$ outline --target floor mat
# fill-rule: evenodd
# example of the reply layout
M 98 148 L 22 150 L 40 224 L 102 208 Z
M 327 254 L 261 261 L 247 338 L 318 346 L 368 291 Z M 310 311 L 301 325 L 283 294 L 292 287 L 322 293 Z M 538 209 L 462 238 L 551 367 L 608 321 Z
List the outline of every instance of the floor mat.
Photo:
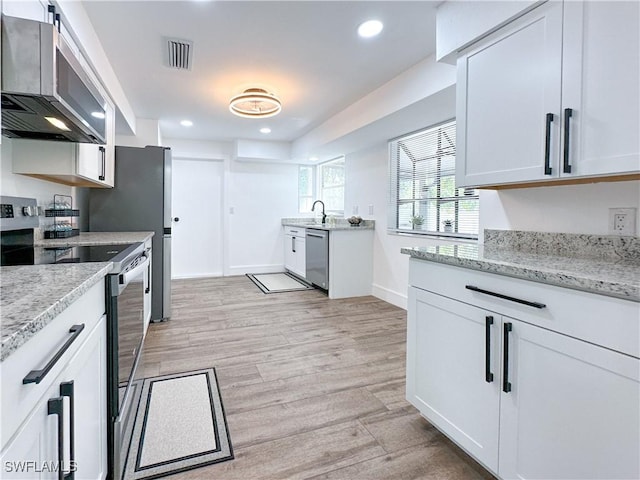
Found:
M 246 274 L 265 294 L 272 293 L 276 293 L 289 292 L 301 290 L 308 290 L 313 289 L 313 287 L 299 280 L 289 273 L 270 273 L 266 274 Z
M 135 421 L 133 438 L 125 470 L 125 480 L 158 478 L 174 473 L 228 460 L 233 459 L 233 452 L 214 368 L 149 378 L 144 379 L 141 393 L 142 397 Z

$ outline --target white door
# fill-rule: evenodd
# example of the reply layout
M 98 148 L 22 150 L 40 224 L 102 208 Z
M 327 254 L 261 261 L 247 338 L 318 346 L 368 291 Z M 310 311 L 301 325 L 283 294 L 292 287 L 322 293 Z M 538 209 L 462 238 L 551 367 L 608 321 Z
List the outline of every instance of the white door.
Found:
M 220 161 L 173 158 L 172 167 L 172 210 L 173 214 L 172 231 L 172 278 L 188 278 L 214 276 L 221 276 L 223 272 L 223 259 L 222 208 L 224 164 Z
M 638 359 L 515 320 L 503 317 L 504 325 L 511 324 L 511 332 L 506 334 L 508 354 L 508 379 L 512 391 L 502 394 L 500 424 L 500 477 L 506 479 L 640 479 L 640 364 Z
M 407 399 L 433 424 L 448 435 L 491 470 L 497 473 L 498 461 L 498 427 L 500 391 L 499 386 L 499 339 L 498 334 L 500 317 L 473 306 L 411 287 L 409 291 L 409 303 L 407 333 Z

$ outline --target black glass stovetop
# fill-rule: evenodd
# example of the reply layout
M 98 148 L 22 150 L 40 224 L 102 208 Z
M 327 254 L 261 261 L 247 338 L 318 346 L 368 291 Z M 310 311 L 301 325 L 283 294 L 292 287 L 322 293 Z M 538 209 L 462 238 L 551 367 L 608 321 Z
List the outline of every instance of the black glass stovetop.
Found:
M 20 265 L 27 265 L 73 263 L 102 262 L 110 261 L 127 249 L 132 245 L 128 244 L 118 244 L 116 245 L 78 246 L 70 247 L 45 247 L 15 246 L 11 248 L 2 247 L 1 266 Z

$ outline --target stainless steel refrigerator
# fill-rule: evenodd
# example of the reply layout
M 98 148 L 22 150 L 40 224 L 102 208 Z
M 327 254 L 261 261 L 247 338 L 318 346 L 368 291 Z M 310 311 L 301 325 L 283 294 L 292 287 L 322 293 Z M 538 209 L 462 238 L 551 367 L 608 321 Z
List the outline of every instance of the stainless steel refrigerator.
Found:
M 142 148 L 117 146 L 115 150 L 115 186 L 111 189 L 90 189 L 89 204 L 89 228 L 90 232 L 127 231 L 151 231 L 155 232 L 152 242 L 152 276 L 151 280 L 152 298 L 151 321 L 155 322 L 169 320 L 171 313 L 171 190 L 171 149 L 165 147 L 149 146 Z

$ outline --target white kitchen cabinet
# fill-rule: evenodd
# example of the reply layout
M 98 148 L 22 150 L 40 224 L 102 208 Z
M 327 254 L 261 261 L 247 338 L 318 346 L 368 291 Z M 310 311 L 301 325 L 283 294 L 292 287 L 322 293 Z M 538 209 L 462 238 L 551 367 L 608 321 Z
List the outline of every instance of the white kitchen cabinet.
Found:
M 457 184 L 467 186 L 493 186 L 594 176 L 631 175 L 640 172 L 640 142 L 637 133 L 640 128 L 639 7 L 638 2 L 548 2 L 508 24 L 464 51 L 458 59 L 457 98 Z
M 48 1 L 44 0 L 13 0 L 2 2 L 2 14 L 16 17 L 25 18 L 42 22 L 51 21 L 51 15 L 48 11 Z
M 542 479 L 640 479 L 640 379 L 638 359 L 516 320 L 504 317 L 502 326 L 512 326 L 504 338 L 508 343 L 508 379 L 512 391 L 502 394 L 500 413 L 500 458 L 499 475 L 503 478 Z
M 607 479 L 640 478 L 640 362 L 638 358 L 637 303 L 460 268 L 411 259 L 407 347 L 407 399 L 432 423 L 501 479 Z M 466 286 L 490 289 L 508 298 L 497 298 Z M 509 296 L 533 302 L 527 305 L 511 301 Z
M 56 471 L 45 471 L 36 476 L 38 470 L 50 470 L 58 465 L 59 452 L 58 415 L 50 412 L 52 407 L 62 398 L 63 406 L 62 424 L 64 429 L 63 438 L 64 471 L 68 473 L 71 468 L 76 468 L 76 478 L 99 479 L 106 477 L 106 424 L 107 420 L 106 403 L 106 317 L 103 316 L 75 355 L 57 378 L 11 441 L 1 454 L 1 461 L 4 468 L 3 478 L 58 478 Z M 19 470 L 19 462 L 29 462 L 33 462 L 29 476 Z M 72 388 L 73 409 L 71 405 L 70 396 L 64 396 L 65 392 L 64 388 Z M 72 439 L 71 432 L 71 421 L 74 425 Z M 73 448 L 73 459 L 71 454 Z
M 15 139 L 12 142 L 12 151 L 13 173 L 21 174 L 68 185 L 76 186 L 106 188 L 113 187 L 115 171 L 115 113 L 113 105 L 109 104 L 107 110 L 106 127 L 107 145 L 94 144 Z
M 285 268 L 289 271 L 302 278 L 306 278 L 306 229 L 297 227 L 285 226 L 285 243 L 284 247 L 285 261 Z
M 462 446 L 489 469 L 495 472 L 498 468 L 499 376 L 498 372 L 499 356 L 497 351 L 499 323 L 490 312 L 412 287 L 409 291 L 409 304 L 407 334 L 407 398 L 438 428 L 449 433 L 452 439 Z M 488 355 L 489 361 L 488 367 L 485 361 Z
M 64 468 L 67 472 L 71 465 L 71 450 L 73 444 L 76 478 L 106 478 L 107 466 L 106 354 L 106 323 L 103 281 L 95 285 L 26 343 L 0 364 L 2 388 L 2 448 L 0 452 L 0 463 L 3 468 L 2 478 L 58 478 L 57 471 L 59 450 L 58 415 L 50 411 L 50 400 L 62 397 L 63 407 L 62 424 L 64 429 L 62 450 L 64 457 Z M 70 339 L 74 339 L 48 372 L 40 372 L 42 377 L 39 383 L 23 383 L 23 379 L 31 370 L 42 369 Z M 72 334 L 70 325 L 84 325 L 84 329 Z M 73 388 L 73 408 L 67 392 L 72 381 Z M 73 419 L 73 442 L 70 434 Z M 54 400 L 53 407 L 58 403 Z

